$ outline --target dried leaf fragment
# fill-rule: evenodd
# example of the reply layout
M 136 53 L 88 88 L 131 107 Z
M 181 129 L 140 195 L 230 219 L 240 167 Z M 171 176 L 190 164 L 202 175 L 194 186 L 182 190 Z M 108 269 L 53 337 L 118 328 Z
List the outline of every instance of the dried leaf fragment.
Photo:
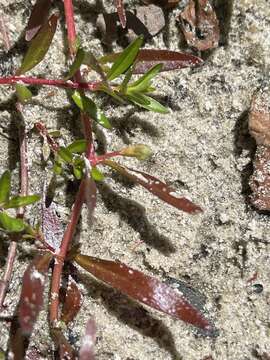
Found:
M 253 164 L 254 170 L 253 174 L 250 179 L 250 186 L 253 193 L 250 198 L 252 204 L 259 210 L 268 211 L 270 210 L 270 101 L 269 99 L 270 91 L 265 89 L 257 93 L 254 97 L 253 96 L 249 118 L 249 132 L 255 139 L 257 144 L 257 148 Z
M 193 47 L 201 51 L 203 51 L 215 48 L 218 46 L 219 40 L 220 35 L 219 24 L 216 14 L 209 1 L 210 0 L 198 0 L 195 2 L 194 0 L 190 0 L 188 4 L 180 15 L 179 17 L 181 24 L 182 30 L 188 45 Z
M 66 323 L 68 323 L 74 319 L 80 309 L 81 305 L 81 294 L 76 284 L 73 280 L 70 280 L 67 288 L 66 295 L 63 306 L 61 320 L 65 322 Z

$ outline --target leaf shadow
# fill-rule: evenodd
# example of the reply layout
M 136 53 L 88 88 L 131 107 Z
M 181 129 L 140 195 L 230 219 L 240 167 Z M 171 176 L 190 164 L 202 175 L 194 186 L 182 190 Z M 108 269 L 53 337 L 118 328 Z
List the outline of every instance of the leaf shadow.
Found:
M 122 141 L 127 145 L 130 145 L 133 141 L 129 138 L 135 137 L 135 131 L 138 129 L 145 134 L 156 138 L 160 137 L 160 133 L 158 128 L 154 125 L 147 121 L 141 118 L 138 114 L 140 112 L 144 112 L 144 110 L 132 109 L 123 116 L 119 117 L 111 117 L 110 120 L 112 125 L 116 130 L 117 134 L 121 137 Z
M 250 208 L 251 206 L 249 201 L 249 197 L 251 193 L 251 190 L 249 185 L 249 181 L 251 174 L 252 176 L 253 168 L 252 162 L 254 158 L 256 149 L 256 144 L 254 139 L 250 136 L 248 128 L 248 120 L 249 110 L 244 110 L 238 118 L 235 124 L 234 131 L 233 129 L 234 135 L 234 156 L 237 158 L 241 156 L 243 150 L 248 151 L 251 161 L 245 166 L 241 172 L 241 179 L 242 193 L 245 199 L 246 206 Z
M 165 255 L 169 256 L 168 255 L 175 252 L 176 250 L 174 246 L 169 239 L 165 236 L 160 234 L 155 228 L 149 221 L 146 214 L 145 208 L 140 204 L 133 200 L 125 198 L 118 194 L 107 185 L 103 183 L 97 185 L 99 192 L 104 204 L 108 210 L 118 213 L 122 220 L 126 222 L 130 226 L 137 232 L 140 234 L 140 239 L 148 245 L 156 249 Z
M 122 323 L 139 332 L 144 336 L 151 338 L 157 343 L 160 348 L 162 348 L 171 354 L 172 359 L 176 360 L 180 358 L 180 355 L 177 351 L 172 333 L 167 326 L 163 324 L 162 320 L 156 319 L 143 307 L 138 303 L 126 296 L 104 284 L 85 274 L 78 272 L 78 280 L 82 282 L 87 287 L 89 295 L 96 300 L 101 300 L 106 309 Z

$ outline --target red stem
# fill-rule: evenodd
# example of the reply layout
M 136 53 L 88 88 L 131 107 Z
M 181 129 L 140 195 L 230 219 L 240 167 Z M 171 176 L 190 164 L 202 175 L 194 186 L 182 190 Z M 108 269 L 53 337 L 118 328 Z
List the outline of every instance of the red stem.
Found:
M 59 318 L 58 310 L 59 306 L 59 293 L 61 278 L 64 262 L 78 222 L 81 211 L 81 209 L 85 199 L 85 187 L 86 185 L 84 180 L 82 180 L 80 186 L 72 211 L 71 218 L 63 238 L 58 256 L 54 266 L 52 277 L 51 292 L 52 296 L 50 308 L 50 321 L 53 327 L 57 326 L 57 322 Z M 71 58 L 75 55 L 76 30 L 75 29 L 73 5 L 72 0 L 64 0 L 64 5 L 68 38 L 69 49 Z M 91 122 L 87 114 L 81 113 L 81 118 L 84 130 L 85 138 L 87 142 L 87 147 L 86 153 L 89 158 L 94 152 L 92 141 L 92 133 Z M 80 84 L 84 84 L 79 70 L 76 74 L 74 77 L 75 83 Z M 81 87 L 80 90 L 82 93 L 85 88 Z
M 98 90 L 101 83 L 102 82 L 94 82 L 88 83 L 80 81 L 76 82 L 74 82 L 70 80 L 66 81 L 62 80 L 46 79 L 30 77 L 16 76 L 9 76 L 11 77 L 6 77 L 0 78 L 0 85 L 8 85 L 19 84 L 24 83 L 22 84 L 37 85 L 46 85 L 58 87 L 63 88 L 77 89 L 81 89 L 93 91 L 97 91 Z
M 78 222 L 85 196 L 85 185 L 84 181 L 82 181 L 77 195 L 75 201 L 71 216 L 70 221 L 67 227 L 61 244 L 60 251 L 57 255 L 58 255 L 54 265 L 51 287 L 51 294 L 50 317 L 50 321 L 53 326 L 58 326 L 54 323 L 58 320 L 59 294 L 61 280 L 61 276 L 64 263 L 68 249 L 76 228 Z

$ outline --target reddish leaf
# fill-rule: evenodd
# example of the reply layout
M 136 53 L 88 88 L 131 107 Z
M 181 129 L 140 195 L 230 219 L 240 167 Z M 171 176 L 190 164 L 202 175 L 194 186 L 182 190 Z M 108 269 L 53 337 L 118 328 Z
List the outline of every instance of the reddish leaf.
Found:
M 80 291 L 77 286 L 75 282 L 72 280 L 70 280 L 68 285 L 63 307 L 61 320 L 65 322 L 66 323 L 68 323 L 74 319 L 80 309 L 81 305 L 81 300 L 82 300 Z
M 43 293 L 44 287 L 45 277 L 48 271 L 49 264 L 52 256 L 48 252 L 43 255 L 37 255 L 32 262 L 25 271 L 22 282 L 22 289 L 21 293 L 18 314 L 19 312 L 19 320 L 22 331 L 23 334 L 30 335 L 33 329 L 34 325 L 41 310 L 43 306 Z
M 183 33 L 188 44 L 189 45 L 201 51 L 209 50 L 218 46 L 219 38 L 220 34 L 219 27 L 219 23 L 215 12 L 210 4 L 209 0 L 199 0 L 195 2 L 194 0 L 190 0 L 188 4 L 184 10 L 179 16 L 181 23 Z
M 85 334 L 83 337 L 79 355 L 79 359 L 82 360 L 93 360 L 95 359 L 94 354 L 94 347 L 96 339 L 96 325 L 94 320 L 93 319 L 89 319 L 87 323 L 86 328 Z
M 137 184 L 139 184 L 165 202 L 179 209 L 192 214 L 195 214 L 202 211 L 200 207 L 196 205 L 186 198 L 182 197 L 175 193 L 175 191 L 166 184 L 154 177 L 150 175 L 143 172 L 124 167 L 115 162 L 110 160 L 106 160 L 105 164 L 109 166 L 124 176 L 135 182 Z
M 44 182 L 43 193 L 43 197 L 41 215 L 42 219 L 41 226 L 42 233 L 44 237 L 44 240 L 51 250 L 55 251 L 60 247 L 62 239 L 64 232 L 62 225 L 58 216 L 57 216 L 55 203 L 52 201 L 49 206 L 46 206 L 46 182 Z
M 75 351 L 69 343 L 65 337 L 61 332 L 61 331 L 57 329 L 53 329 L 52 331 L 52 335 L 53 339 L 59 350 L 59 359 L 64 360 L 73 360 L 77 359 L 77 357 Z
M 43 24 L 44 24 L 48 17 L 49 12 L 52 2 L 51 0 L 37 0 L 34 6 L 30 16 L 26 30 L 26 34 L 25 37 L 26 41 L 31 41 L 31 40 L 37 33 Z
M 96 206 L 97 192 L 96 183 L 90 177 L 86 177 L 84 181 L 85 181 L 85 202 L 87 206 L 88 210 L 88 217 L 91 224 L 93 219 L 93 214 Z
M 173 288 L 166 284 L 159 281 L 159 280 L 144 274 L 121 263 L 100 259 L 80 254 L 77 254 L 74 259 L 78 264 L 97 278 L 117 289 L 123 293 L 155 309 L 170 315 L 171 316 L 182 320 L 193 325 L 208 331 L 213 330 L 213 327 L 208 320 L 204 317 L 202 313 L 189 303 L 184 297 L 179 295 Z
M 114 0 L 114 3 L 115 7 L 116 7 L 120 22 L 123 28 L 127 27 L 126 26 L 126 15 L 123 3 L 123 0 Z
M 179 52 L 167 50 L 143 49 L 139 51 L 136 61 L 137 61 L 133 72 L 135 74 L 144 74 L 154 66 L 158 64 L 163 64 L 161 71 L 167 71 L 200 65 L 204 62 L 202 59 L 196 56 Z M 116 53 L 107 55 L 99 60 L 104 63 L 114 61 L 118 57 L 120 53 Z

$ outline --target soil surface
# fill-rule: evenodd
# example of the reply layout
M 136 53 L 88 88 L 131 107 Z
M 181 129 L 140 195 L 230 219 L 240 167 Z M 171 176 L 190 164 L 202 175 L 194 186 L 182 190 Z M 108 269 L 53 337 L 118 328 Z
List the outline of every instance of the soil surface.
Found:
M 123 160 L 125 164 L 151 174 L 169 183 L 180 193 L 190 198 L 204 209 L 203 213 L 192 216 L 179 211 L 162 202 L 140 187 L 128 184 L 118 177 L 108 177 L 99 187 L 98 202 L 93 225 L 89 226 L 87 210 L 83 210 L 76 240 L 80 242 L 83 253 L 107 259 L 114 259 L 164 280 L 168 277 L 180 280 L 189 288 L 196 289 L 196 296 L 205 300 L 208 314 L 218 329 L 217 337 L 206 337 L 192 327 L 138 304 L 91 278 L 80 269 L 78 283 L 84 297 L 82 308 L 66 335 L 75 347 L 79 347 L 87 319 L 93 315 L 97 324 L 96 359 L 101 360 L 201 360 L 211 356 L 215 360 L 239 360 L 268 359 L 270 355 L 270 318 L 269 215 L 257 212 L 249 203 L 249 180 L 256 143 L 248 134 L 247 117 L 253 93 L 269 83 L 270 55 L 270 9 L 268 0 L 215 0 L 221 27 L 221 40 L 218 48 L 202 55 L 205 61 L 199 68 L 163 73 L 155 80 L 158 99 L 171 110 L 165 115 L 147 112 L 130 105 L 118 106 L 106 96 L 96 97 L 114 126 L 113 132 L 97 128 L 96 143 L 100 151 L 118 149 L 127 144 L 146 143 L 153 149 L 153 156 L 149 161 Z M 62 134 L 61 143 L 65 144 L 82 137 L 79 115 L 64 90 L 44 87 L 33 89 L 35 95 L 31 104 L 24 106 L 23 112 L 28 132 L 30 193 L 42 193 L 44 178 L 51 178 L 51 164 L 46 172 L 41 164 L 42 150 L 40 137 L 32 130 L 34 122 L 43 121 L 49 129 L 59 129 Z M 15 110 L 14 90 L 10 87 L 0 87 L 0 173 L 8 168 L 12 171 L 14 192 L 19 188 L 18 175 L 19 167 L 17 126 L 20 120 Z M 12 44 L 11 57 L 1 56 L 0 67 L 2 74 L 11 73 L 12 61 L 14 69 L 19 65 L 26 48 L 24 30 L 33 5 L 30 1 L 16 0 L 1 0 L 0 8 L 4 14 Z M 75 0 L 74 4 L 79 37 L 84 47 L 99 55 L 110 51 L 110 47 L 103 45 L 95 24 L 99 13 L 113 11 L 112 4 L 85 0 Z M 31 72 L 33 76 L 62 78 L 67 68 L 64 20 L 62 16 L 51 48 L 44 61 Z M 14 272 L 5 303 L 4 317 L 13 314 L 19 297 L 22 275 L 33 254 L 34 246 L 27 241 L 19 244 Z M 146 43 L 145 47 L 187 51 L 176 20 L 183 4 L 166 15 L 166 26 L 162 32 Z M 44 309 L 41 314 L 30 343 L 30 348 L 37 347 L 43 359 L 53 359 L 52 343 L 47 325 L 47 313 Z M 70 182 L 59 187 L 54 200 L 63 225 L 67 223 L 76 187 Z M 0 346 L 5 352 L 8 347 L 10 323 L 1 319 Z M 1 234 L 0 276 L 3 272 L 7 252 L 8 240 Z M 34 206 L 27 214 L 31 222 L 38 222 L 41 208 Z M 118 43 L 113 43 L 111 49 L 122 49 Z M 55 6 L 62 12 L 62 4 L 59 0 Z M 135 7 L 134 1 L 128 8 Z

